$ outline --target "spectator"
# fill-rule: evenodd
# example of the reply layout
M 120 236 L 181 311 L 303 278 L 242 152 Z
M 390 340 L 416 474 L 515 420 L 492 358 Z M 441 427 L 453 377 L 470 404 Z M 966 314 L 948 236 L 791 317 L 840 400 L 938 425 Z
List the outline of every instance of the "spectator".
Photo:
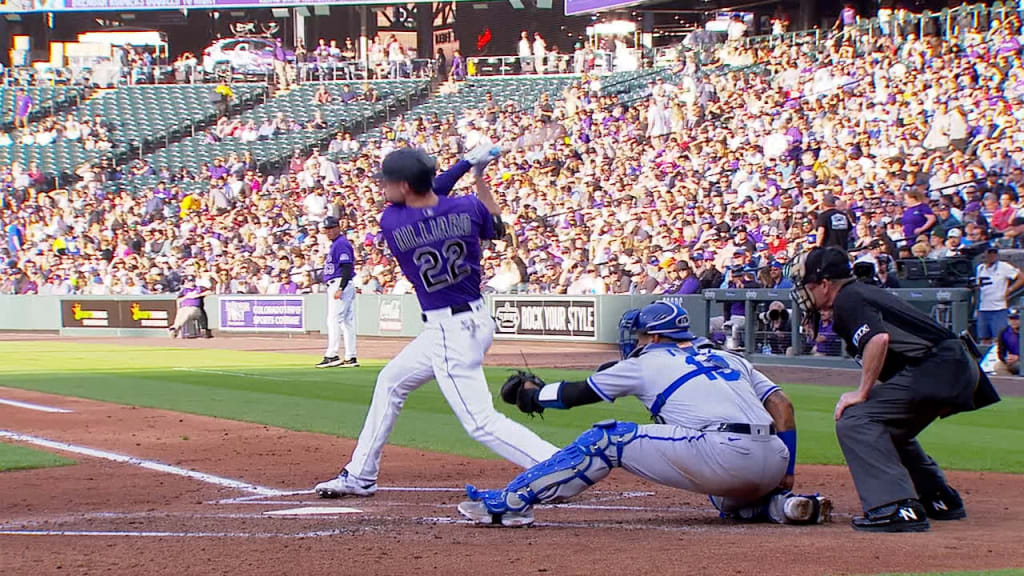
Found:
M 439 82 L 443 83 L 447 81 L 449 72 L 447 64 L 447 58 L 443 49 L 438 47 L 434 62 L 434 69 L 437 74 Z
M 521 33 L 521 37 L 518 43 L 518 53 L 520 69 L 520 73 L 525 73 L 529 65 L 532 64 L 533 50 L 528 31 L 524 30 Z
M 274 72 L 278 89 L 287 90 L 290 85 L 290 81 L 288 69 L 288 59 L 282 43 L 282 39 L 278 38 L 275 41 L 275 46 L 273 55 L 274 67 Z
M 914 243 L 919 236 L 927 233 L 936 225 L 937 219 L 928 205 L 924 202 L 925 196 L 919 189 L 910 189 L 905 194 L 905 200 L 902 218 L 903 238 L 910 243 Z
M 354 91 L 353 93 L 351 86 L 347 84 L 343 85 L 341 94 L 339 98 L 344 103 L 349 103 L 357 100 L 358 96 Z
M 849 240 L 853 225 L 846 213 L 838 209 L 835 196 L 827 192 L 823 197 L 822 203 L 824 210 L 819 213 L 817 220 L 817 238 L 818 246 L 835 246 L 845 250 L 849 249 Z
M 325 105 L 331 103 L 331 96 L 327 88 L 326 84 L 321 84 L 314 95 L 313 100 L 313 105 Z M 347 84 L 344 88 L 348 88 Z M 344 95 L 343 98 L 344 101 Z
M 454 50 L 451 64 L 450 77 L 455 81 L 464 81 L 466 78 L 466 64 L 459 50 Z
M 18 88 L 14 101 L 14 125 L 15 129 L 21 128 L 26 131 L 29 129 L 28 120 L 34 109 L 34 100 L 27 92 L 25 88 Z
M 534 32 L 533 51 L 533 65 L 537 74 L 544 74 L 546 63 L 546 56 L 547 46 L 545 41 L 541 36 L 539 32 Z
M 1001 330 L 997 339 L 997 354 L 1000 361 L 1006 368 L 1010 374 L 1016 375 L 1020 375 L 1020 313 L 1018 309 L 1013 308 L 1008 311 L 1008 325 Z
M 1007 299 L 1024 285 L 1024 277 L 1014 266 L 999 260 L 998 249 L 993 246 L 986 250 L 983 263 L 978 265 L 976 273 L 978 288 L 978 336 L 982 344 L 991 345 L 995 337 L 999 335 L 1008 324 L 1008 312 Z

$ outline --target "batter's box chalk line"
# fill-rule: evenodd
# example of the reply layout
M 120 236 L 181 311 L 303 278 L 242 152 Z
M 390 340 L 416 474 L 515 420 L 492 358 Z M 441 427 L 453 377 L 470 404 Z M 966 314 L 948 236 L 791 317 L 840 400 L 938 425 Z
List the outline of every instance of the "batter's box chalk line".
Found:
M 59 451 L 87 456 L 135 466 L 142 468 L 184 477 L 221 487 L 234 489 L 265 497 L 276 497 L 287 492 L 281 490 L 260 486 L 242 481 L 187 469 L 152 460 L 138 458 L 109 451 L 82 446 L 0 429 L 0 438 L 31 444 Z

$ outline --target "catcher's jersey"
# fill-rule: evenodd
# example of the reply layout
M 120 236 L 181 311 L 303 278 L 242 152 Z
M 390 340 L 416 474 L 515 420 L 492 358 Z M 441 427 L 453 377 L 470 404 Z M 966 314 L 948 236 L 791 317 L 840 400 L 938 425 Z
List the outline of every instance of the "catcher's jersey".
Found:
M 763 405 L 763 401 L 779 388 L 744 359 L 731 353 L 710 349 L 680 348 L 674 343 L 660 343 L 647 345 L 640 354 L 620 362 L 609 369 L 592 374 L 587 381 L 591 388 L 606 401 L 611 402 L 620 397 L 637 396 L 649 410 L 659 404 L 659 395 L 663 396 L 664 403 L 659 414 L 665 423 L 696 429 L 719 423 L 771 424 L 773 419 Z M 675 391 L 668 395 L 667 389 L 676 385 Z

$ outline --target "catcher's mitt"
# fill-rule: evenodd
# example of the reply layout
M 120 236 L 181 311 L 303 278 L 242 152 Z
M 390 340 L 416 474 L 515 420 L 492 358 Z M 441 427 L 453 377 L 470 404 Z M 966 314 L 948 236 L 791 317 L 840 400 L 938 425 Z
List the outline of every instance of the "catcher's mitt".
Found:
M 537 394 L 541 387 L 545 386 L 545 382 L 538 376 L 530 372 L 520 370 L 507 379 L 500 390 L 500 395 L 506 403 L 515 405 L 523 412 L 527 414 L 542 413 L 544 409 L 537 399 Z

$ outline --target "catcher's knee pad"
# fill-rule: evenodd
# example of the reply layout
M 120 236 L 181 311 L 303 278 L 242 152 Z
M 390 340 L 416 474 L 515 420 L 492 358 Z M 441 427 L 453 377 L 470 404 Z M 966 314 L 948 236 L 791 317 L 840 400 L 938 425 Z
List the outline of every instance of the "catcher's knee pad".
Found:
M 571 444 L 561 450 L 547 460 L 538 464 L 517 476 L 504 490 L 504 505 L 509 509 L 516 510 L 541 502 L 574 496 L 606 476 L 611 469 L 620 466 L 623 448 L 637 437 L 638 424 L 610 420 L 601 422 L 582 434 Z

